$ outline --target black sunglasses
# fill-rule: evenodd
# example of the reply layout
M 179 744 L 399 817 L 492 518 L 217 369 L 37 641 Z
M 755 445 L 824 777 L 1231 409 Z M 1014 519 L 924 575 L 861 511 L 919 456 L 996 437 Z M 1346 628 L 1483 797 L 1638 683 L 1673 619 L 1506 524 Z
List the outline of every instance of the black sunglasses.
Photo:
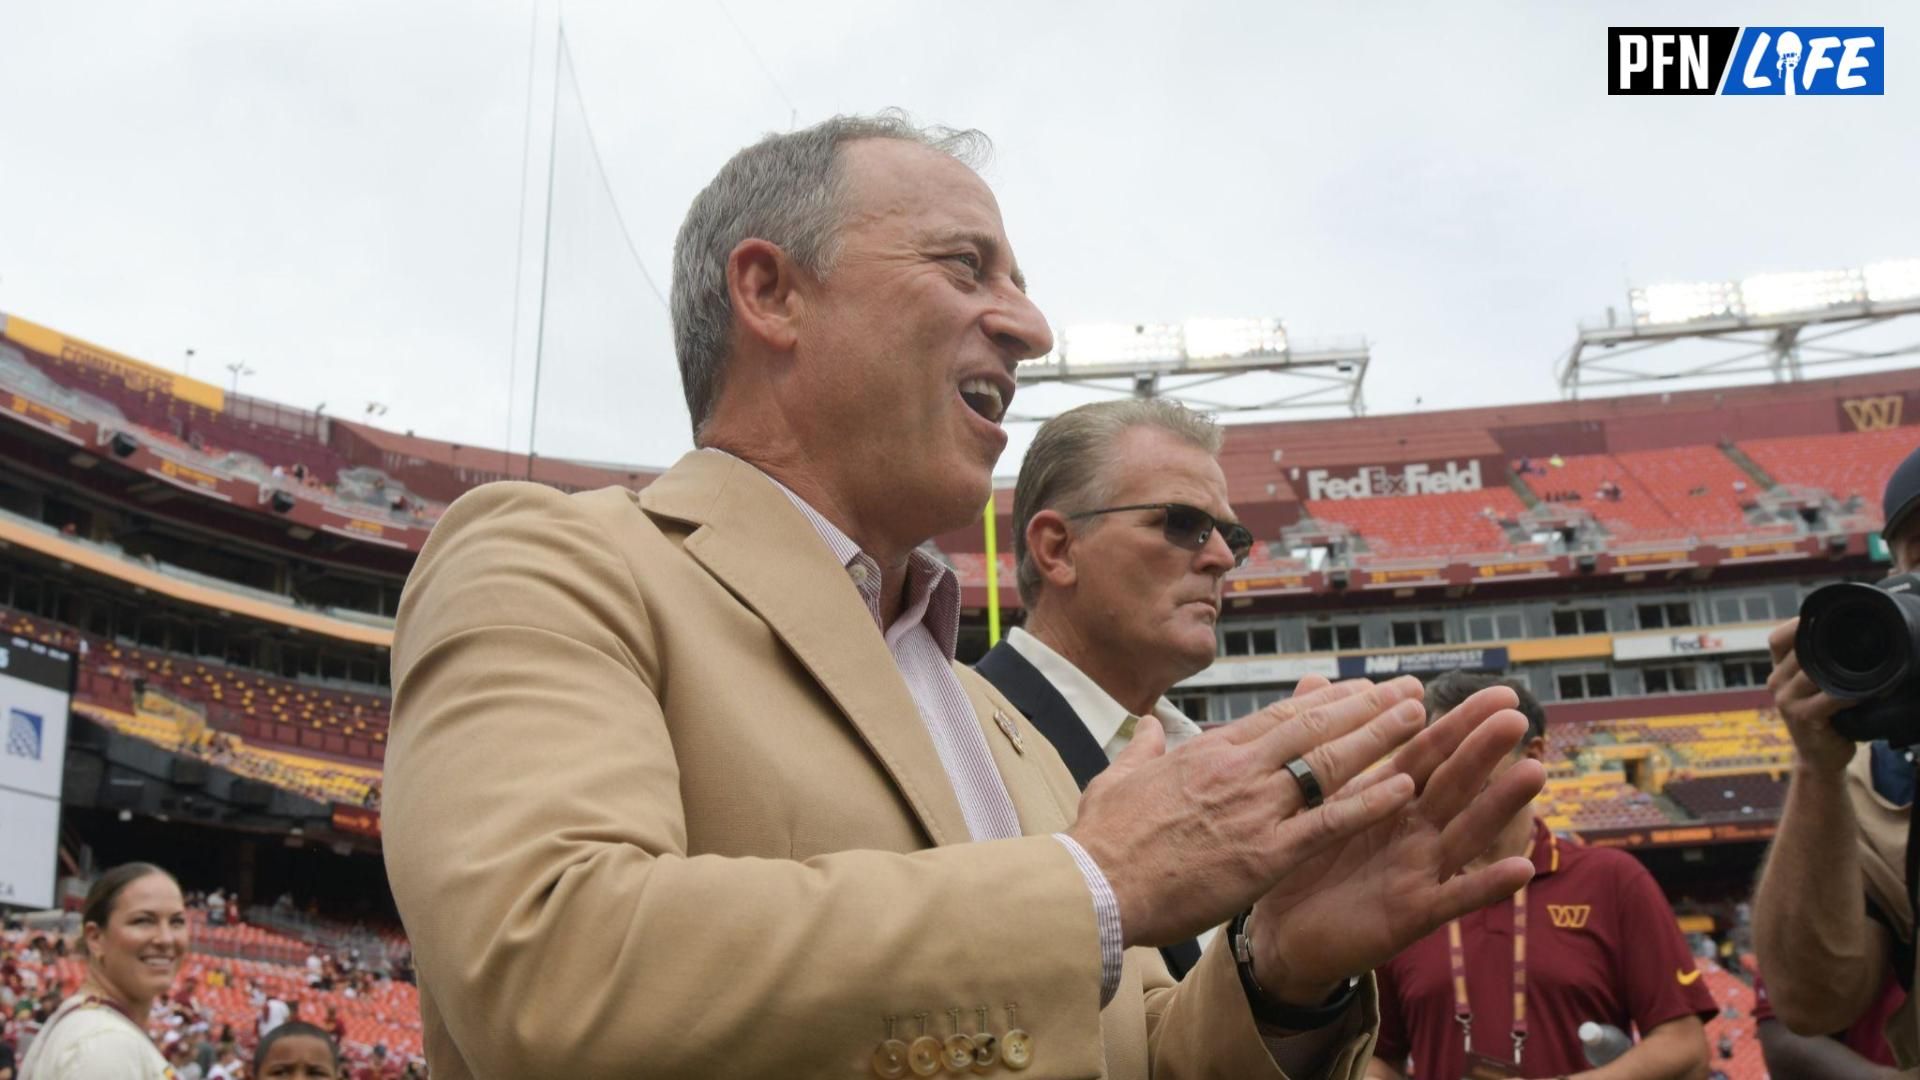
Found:
M 1234 557 L 1236 567 L 1243 565 L 1250 553 L 1254 540 L 1253 533 L 1241 524 L 1221 521 L 1202 509 L 1182 503 L 1156 503 L 1109 507 L 1068 515 L 1071 520 L 1121 512 L 1153 510 L 1162 512 L 1164 536 L 1169 543 L 1188 550 L 1198 551 L 1204 548 L 1217 529 Z

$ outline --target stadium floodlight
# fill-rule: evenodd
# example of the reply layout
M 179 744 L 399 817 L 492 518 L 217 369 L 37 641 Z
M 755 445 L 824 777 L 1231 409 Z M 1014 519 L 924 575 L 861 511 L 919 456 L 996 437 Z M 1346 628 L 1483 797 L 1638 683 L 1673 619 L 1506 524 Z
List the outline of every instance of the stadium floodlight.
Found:
M 1825 308 L 1862 302 L 1866 298 L 1860 270 L 1837 270 L 1760 274 L 1740 281 L 1741 306 L 1749 317 L 1762 317 L 1794 312 L 1815 311 Z
M 1798 381 L 1808 367 L 1873 362 L 1920 354 L 1920 345 L 1873 341 L 1862 346 L 1834 340 L 1906 316 L 1920 316 L 1920 258 L 1887 260 L 1849 269 L 1756 274 L 1737 282 L 1681 282 L 1629 288 L 1632 322 L 1621 326 L 1609 308 L 1605 324 L 1581 325 L 1576 341 L 1556 365 L 1563 393 L 1576 399 L 1588 388 L 1664 383 L 1681 378 L 1723 378 L 1766 371 L 1778 382 Z
M 1059 356 L 1050 359 L 1064 359 L 1068 364 L 1080 367 L 1110 365 L 1177 362 L 1181 357 L 1181 334 L 1179 326 L 1170 324 L 1083 324 L 1068 327 L 1064 334 Z
M 1189 361 L 1230 359 L 1259 354 L 1280 354 L 1286 351 L 1286 336 L 1283 324 L 1277 319 L 1191 319 L 1182 324 L 1183 352 Z
M 1057 329 L 1053 352 L 1021 363 L 1014 374 L 1021 385 L 1050 384 L 1141 398 L 1165 398 L 1210 412 L 1246 412 L 1341 407 L 1358 416 L 1364 413 L 1362 387 L 1371 356 L 1365 338 L 1295 341 L 1279 317 L 1250 318 L 1193 318 L 1182 322 L 1073 324 Z M 1206 387 L 1222 387 L 1230 381 L 1254 394 L 1221 396 Z M 1044 419 L 1038 415 L 1011 415 L 1018 422 Z
M 1671 282 L 1630 289 L 1629 300 L 1635 323 L 1639 325 L 1653 325 L 1690 322 L 1698 320 L 1727 317 L 1737 312 L 1737 300 L 1733 286 L 1726 282 Z
M 1862 274 L 1868 299 L 1876 303 L 1920 299 L 1920 259 L 1883 260 L 1863 267 Z

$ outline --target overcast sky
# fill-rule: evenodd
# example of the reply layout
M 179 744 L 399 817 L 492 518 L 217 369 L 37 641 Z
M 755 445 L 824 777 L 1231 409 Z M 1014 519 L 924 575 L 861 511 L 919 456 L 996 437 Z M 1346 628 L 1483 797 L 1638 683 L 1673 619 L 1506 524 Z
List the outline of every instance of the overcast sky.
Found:
M 8 48 L 0 73 L 0 309 L 153 362 L 229 384 L 228 363 L 247 364 L 242 391 L 357 419 L 380 401 L 386 426 L 475 445 L 526 445 L 542 248 L 550 265 L 538 445 L 546 453 L 665 465 L 690 445 L 665 313 L 634 264 L 613 212 L 624 218 L 641 262 L 665 290 L 672 239 L 689 200 L 731 152 L 765 132 L 842 113 L 902 105 L 920 119 L 984 129 L 997 147 L 988 173 L 1034 296 L 1053 323 L 1173 321 L 1192 316 L 1281 316 L 1297 338 L 1364 334 L 1374 347 L 1367 394 L 1374 413 L 1553 398 L 1555 358 L 1634 283 L 1719 278 L 1920 256 L 1920 108 L 1907 70 L 1911 3 L 1687 3 L 1687 23 L 1885 25 L 1890 60 L 1883 99 L 1606 97 L 1605 26 L 1673 23 L 1675 5 L 1644 3 L 1041 3 L 568 2 L 500 3 L 465 0 L 0 1 Z M 533 149 L 524 244 L 519 226 L 530 43 L 536 56 Z M 563 19 L 580 95 L 566 74 L 552 140 L 555 22 Z M 552 243 L 542 245 L 548 143 L 556 146 Z M 510 392 L 517 249 L 521 257 L 520 358 Z M 586 123 L 598 139 L 611 199 L 587 151 Z M 1011 475 L 1026 441 L 1019 433 L 1000 470 Z

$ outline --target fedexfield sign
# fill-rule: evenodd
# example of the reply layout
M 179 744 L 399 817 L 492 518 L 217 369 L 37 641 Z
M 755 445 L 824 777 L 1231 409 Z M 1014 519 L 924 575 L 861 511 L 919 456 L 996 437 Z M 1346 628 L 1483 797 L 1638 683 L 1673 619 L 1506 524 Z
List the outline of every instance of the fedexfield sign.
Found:
M 1324 469 L 1314 469 L 1307 472 L 1308 500 L 1339 500 L 1397 496 L 1416 496 L 1478 491 L 1483 489 L 1481 465 L 1477 460 L 1463 464 L 1450 460 L 1443 465 L 1411 464 L 1397 469 L 1379 466 L 1363 468 L 1348 476 L 1337 476 Z
M 1678 658 L 1693 656 L 1767 651 L 1771 626 L 1750 626 L 1706 631 L 1692 631 L 1677 634 L 1659 633 L 1615 636 L 1613 643 L 1614 660 L 1626 661 Z

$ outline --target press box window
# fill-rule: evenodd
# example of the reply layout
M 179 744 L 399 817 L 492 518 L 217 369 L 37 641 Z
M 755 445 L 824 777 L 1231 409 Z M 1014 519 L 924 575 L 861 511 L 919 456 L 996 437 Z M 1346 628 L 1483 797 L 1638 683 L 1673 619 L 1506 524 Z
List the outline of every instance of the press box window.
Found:
M 1227 630 L 1223 636 L 1223 656 L 1237 656 L 1269 655 L 1278 652 L 1277 631 L 1272 628 Z
M 1770 666 L 1766 661 L 1754 660 L 1736 660 L 1724 662 L 1721 666 L 1724 685 L 1730 688 L 1764 687 L 1770 674 Z
M 1714 613 L 1716 623 L 1758 622 L 1771 621 L 1776 618 L 1771 597 L 1761 594 L 1745 596 L 1725 596 L 1714 598 Z
M 1277 687 L 1232 692 L 1222 695 L 1228 719 L 1237 719 L 1257 711 L 1280 700 L 1287 695 L 1287 690 Z
M 1392 623 L 1393 645 L 1397 647 L 1445 644 L 1446 639 L 1444 619 L 1428 619 L 1427 620 L 1399 621 Z
M 1360 648 L 1360 630 L 1357 624 L 1347 625 L 1324 625 L 1308 627 L 1307 638 L 1309 651 L 1326 652 L 1341 650 L 1354 650 Z
M 1204 693 L 1170 695 L 1168 700 L 1174 708 L 1197 724 L 1206 724 L 1209 720 L 1209 696 Z
M 1519 613 L 1475 614 L 1466 616 L 1465 627 L 1468 640 L 1477 642 L 1516 639 L 1524 636 L 1522 619 Z
M 1644 629 L 1660 629 L 1692 626 L 1693 622 L 1689 606 L 1683 602 L 1638 605 L 1636 609 L 1640 627 Z
M 1650 694 L 1694 691 L 1699 689 L 1698 670 L 1692 666 L 1646 668 L 1643 674 L 1645 691 Z
M 1553 613 L 1553 631 L 1556 636 L 1572 636 L 1606 632 L 1608 628 L 1605 608 L 1589 608 L 1585 609 L 1558 610 Z
M 1608 672 L 1564 673 L 1557 678 L 1558 697 L 1562 700 L 1579 700 L 1591 698 L 1603 698 L 1613 696 L 1611 677 Z

